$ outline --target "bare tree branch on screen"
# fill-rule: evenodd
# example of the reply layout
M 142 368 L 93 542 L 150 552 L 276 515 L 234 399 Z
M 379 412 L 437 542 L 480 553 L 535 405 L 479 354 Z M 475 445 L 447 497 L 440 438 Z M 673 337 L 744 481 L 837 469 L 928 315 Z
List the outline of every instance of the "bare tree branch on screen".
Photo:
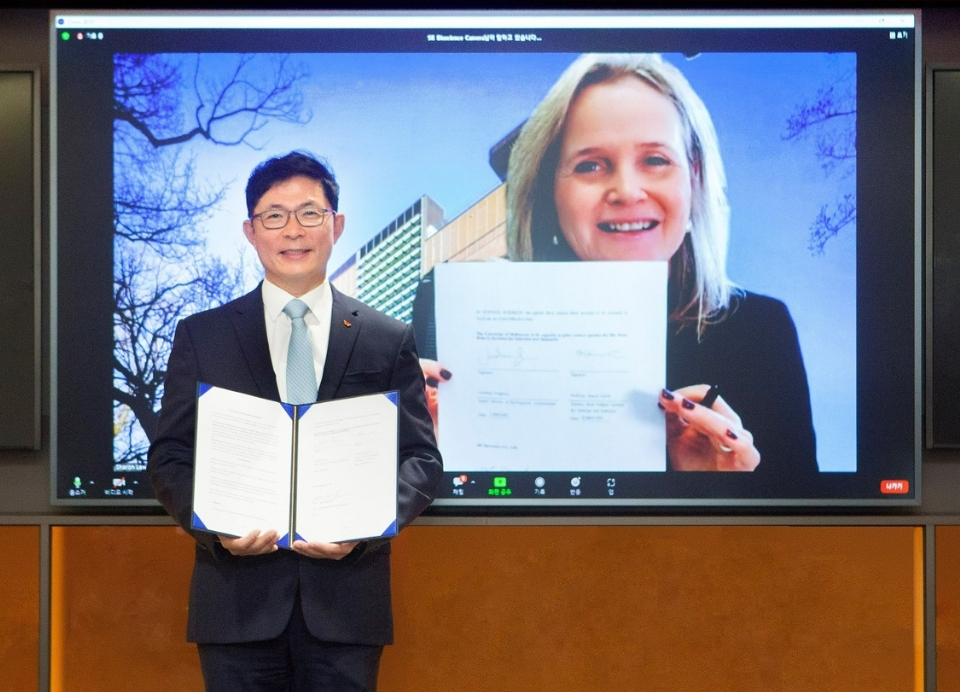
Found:
M 222 201 L 228 183 L 202 179 L 197 170 L 196 151 L 199 146 L 258 146 L 251 137 L 273 120 L 305 123 L 311 117 L 304 107 L 297 83 L 305 76 L 286 56 L 217 56 L 171 55 L 117 55 L 114 62 L 114 472 L 144 470 L 147 450 L 155 432 L 166 365 L 178 321 L 189 314 L 219 305 L 241 294 L 249 270 L 243 254 L 231 261 L 208 254 L 205 226 Z
M 188 262 L 179 279 L 164 275 L 165 269 L 161 264 L 144 262 L 144 257 L 126 242 L 127 247 L 116 249 L 114 287 L 115 297 L 114 340 L 115 400 L 117 408 L 115 436 L 123 436 L 123 444 L 115 446 L 115 463 L 136 464 L 145 459 L 148 443 L 153 438 L 158 420 L 157 405 L 161 397 L 167 359 L 177 323 L 182 317 L 232 299 L 244 288 L 243 272 L 215 257 L 200 257 Z M 143 431 L 147 439 L 137 439 L 130 413 Z
M 837 175 L 849 185 L 850 191 L 841 195 L 839 199 L 822 204 L 810 227 L 808 248 L 813 255 L 823 254 L 828 241 L 836 236 L 846 227 L 857 222 L 855 184 L 856 162 L 856 97 L 855 72 L 845 72 L 831 85 L 819 88 L 814 98 L 797 106 L 794 112 L 787 120 L 782 139 L 797 141 L 813 138 L 815 157 L 826 177 Z
M 143 55 L 119 55 L 115 61 L 115 95 L 114 120 L 128 123 L 156 148 L 181 144 L 198 137 L 223 145 L 250 144 L 247 136 L 261 129 L 271 120 L 305 123 L 310 119 L 297 84 L 306 75 L 285 55 L 272 56 L 271 73 L 264 70 L 261 55 L 239 55 L 232 73 L 212 76 L 205 71 L 202 56 L 194 56 L 192 87 L 195 102 L 192 125 L 184 126 L 185 114 L 175 93 L 182 87 L 182 71 L 169 63 L 171 56 Z

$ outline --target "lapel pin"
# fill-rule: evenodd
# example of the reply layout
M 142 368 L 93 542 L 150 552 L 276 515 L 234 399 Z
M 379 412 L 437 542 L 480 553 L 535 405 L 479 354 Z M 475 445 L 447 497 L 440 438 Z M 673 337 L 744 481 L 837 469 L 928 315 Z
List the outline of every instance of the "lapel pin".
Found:
M 348 328 L 352 326 L 352 323 L 345 319 L 343 321 L 344 326 Z

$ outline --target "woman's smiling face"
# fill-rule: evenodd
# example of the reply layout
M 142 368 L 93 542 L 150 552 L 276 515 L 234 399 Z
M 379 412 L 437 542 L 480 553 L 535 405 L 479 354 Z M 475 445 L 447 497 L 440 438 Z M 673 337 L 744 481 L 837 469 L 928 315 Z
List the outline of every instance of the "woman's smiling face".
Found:
M 571 104 L 562 138 L 560 156 L 554 180 L 554 195 L 560 228 L 567 242 L 581 260 L 669 260 L 682 244 L 690 216 L 692 181 L 685 146 L 681 118 L 674 104 L 665 96 L 641 79 L 629 76 L 586 87 Z

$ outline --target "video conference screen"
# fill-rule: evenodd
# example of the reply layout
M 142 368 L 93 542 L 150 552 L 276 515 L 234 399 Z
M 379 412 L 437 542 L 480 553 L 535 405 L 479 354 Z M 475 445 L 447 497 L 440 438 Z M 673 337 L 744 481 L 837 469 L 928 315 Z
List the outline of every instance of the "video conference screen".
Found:
M 346 229 L 334 247 L 327 274 L 334 288 L 414 326 L 445 473 L 433 510 L 441 513 L 594 512 L 643 507 L 902 506 L 919 502 L 920 44 L 919 12 L 848 13 L 442 13 L 51 13 L 51 98 L 53 501 L 61 505 L 152 505 L 146 469 L 177 321 L 252 291 L 264 277 L 256 255 L 243 236 L 246 178 L 261 161 L 299 149 L 323 157 L 337 176 Z

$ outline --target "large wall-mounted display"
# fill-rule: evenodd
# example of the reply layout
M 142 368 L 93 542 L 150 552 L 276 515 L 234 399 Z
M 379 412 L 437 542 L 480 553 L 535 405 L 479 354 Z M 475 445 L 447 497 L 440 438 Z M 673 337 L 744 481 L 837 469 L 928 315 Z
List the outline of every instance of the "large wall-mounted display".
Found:
M 919 13 L 315 13 L 78 14 L 52 15 L 52 91 L 55 401 L 53 502 L 69 504 L 144 504 L 152 502 L 145 466 L 162 394 L 165 365 L 178 319 L 239 296 L 261 280 L 260 267 L 241 233 L 246 177 L 261 160 L 299 148 L 326 157 L 339 178 L 346 228 L 328 265 L 332 285 L 414 326 L 446 471 L 435 513 L 606 512 L 640 507 L 901 506 L 919 502 L 919 60 Z

